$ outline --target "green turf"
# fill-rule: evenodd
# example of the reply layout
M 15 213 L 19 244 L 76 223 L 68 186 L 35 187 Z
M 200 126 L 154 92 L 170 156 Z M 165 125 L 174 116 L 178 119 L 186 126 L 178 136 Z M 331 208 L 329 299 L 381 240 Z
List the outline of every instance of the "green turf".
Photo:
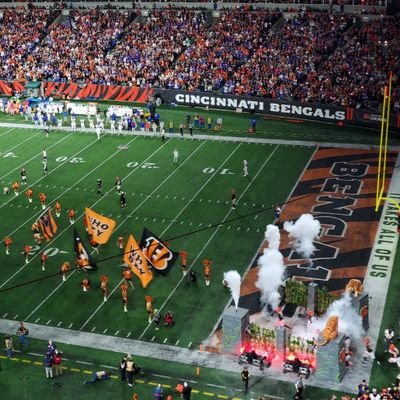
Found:
M 192 341 L 192 349 L 210 333 L 229 297 L 220 284 L 223 272 L 232 268 L 244 273 L 262 240 L 265 227 L 273 218 L 271 206 L 286 199 L 315 148 L 206 141 L 171 140 L 164 143 L 152 138 L 107 136 L 96 142 L 94 134 L 62 133 L 51 132 L 48 139 L 38 130 L 0 128 L 0 174 L 2 187 L 19 178 L 19 168 L 25 167 L 34 190 L 34 204 L 30 206 L 22 192 L 18 198 L 3 196 L 0 203 L 1 221 L 1 237 L 11 233 L 14 241 L 10 257 L 0 252 L 2 271 L 0 282 L 0 317 L 56 325 L 100 333 L 107 329 L 123 337 L 130 333 L 130 337 L 174 344 L 178 339 L 183 347 Z M 130 292 L 129 314 L 123 315 L 119 290 L 121 258 L 115 245 L 117 235 L 133 233 L 139 241 L 143 225 L 170 241 L 173 250 L 186 249 L 189 253 L 189 264 L 198 271 L 200 277 L 197 287 L 185 280 L 179 284 L 182 276 L 178 261 L 167 277 L 156 276 L 146 291 L 136 282 L 135 293 Z M 82 390 L 83 372 L 67 373 L 59 387 L 45 380 L 43 368 L 22 362 L 2 360 L 3 370 L 0 375 L 0 387 L 13 398 L 99 398 L 130 398 L 133 392 L 115 381 Z M 91 292 L 83 293 L 79 285 L 82 276 L 74 272 L 63 285 L 59 276 L 51 277 L 65 260 L 72 261 L 72 229 L 67 218 L 68 207 L 74 207 L 78 212 L 77 226 L 83 236 L 82 212 L 86 206 L 117 219 L 117 229 L 109 243 L 100 249 L 99 270 L 90 276 L 93 283 Z M 308 122 L 298 123 L 259 119 L 256 135 L 248 135 L 250 116 L 233 113 L 222 113 L 225 127 L 217 134 L 249 137 L 376 144 L 377 133 L 369 130 Z M 40 267 L 39 250 L 35 248 L 32 261 L 25 267 L 22 251 L 25 243 L 33 244 L 30 226 L 40 213 L 38 191 L 45 191 L 50 202 L 60 199 L 63 210 L 56 239 L 41 247 L 50 249 L 47 271 L 43 272 Z M 224 395 L 241 397 L 234 387 L 241 387 L 237 376 L 219 371 L 204 369 L 198 382 L 198 399 L 209 398 L 204 392 L 213 392 L 213 397 Z M 194 368 L 152 360 L 139 360 L 146 371 L 144 382 L 135 388 L 142 398 L 150 398 L 152 373 L 172 375 L 173 383 L 182 377 L 196 380 Z M 173 329 L 156 331 L 148 326 L 143 297 L 148 292 L 155 298 L 155 307 L 174 310 L 177 325 Z M 94 363 L 88 370 L 116 364 L 120 355 L 90 349 L 85 352 L 64 344 L 70 358 Z M 256 384 L 254 392 L 292 398 L 292 385 L 264 380 Z M 188 108 L 161 108 L 161 115 L 166 122 L 173 118 L 177 127 L 189 111 L 192 116 L 198 111 Z M 378 386 L 390 385 L 398 370 L 388 364 L 389 375 L 375 367 L 372 382 Z M 121 210 L 113 186 L 116 175 L 123 177 L 123 188 L 128 194 L 128 209 Z M 109 287 L 115 290 L 107 304 L 103 305 L 98 276 L 105 271 L 110 277 Z M 390 323 L 397 327 L 396 300 L 389 297 L 382 330 Z M 210 287 L 203 285 L 201 260 L 211 258 L 213 262 L 212 283 Z M 307 395 L 311 399 L 330 398 L 331 392 L 307 387 Z M 42 173 L 41 152 L 45 147 L 49 155 L 49 175 L 45 178 Z M 238 192 L 239 204 L 237 211 L 230 211 L 230 191 L 232 187 Z M 95 182 L 100 176 L 107 192 L 103 198 L 96 195 Z M 243 158 L 249 161 L 250 180 L 241 176 Z M 172 151 L 176 147 L 180 150 L 180 163 L 179 167 L 172 165 Z M 5 116 L 0 121 L 22 122 L 22 118 Z M 230 387 L 225 390 L 210 389 L 206 383 Z M 201 110 L 204 116 L 212 115 L 215 120 L 219 112 Z M 40 354 L 43 343 L 31 344 Z M 389 293 L 397 293 L 395 277 Z M 202 230 L 225 220 L 230 221 L 223 225 Z M 118 150 L 119 144 L 129 144 L 128 150 Z M 23 284 L 41 278 L 47 278 L 37 283 Z M 245 215 L 263 210 L 256 217 Z M 24 355 L 28 360 L 37 361 L 34 356 Z M 215 135 L 213 131 L 204 130 L 209 135 Z
M 33 187 L 35 201 L 31 206 L 23 194 L 3 197 L 2 237 L 10 233 L 14 240 L 10 257 L 0 254 L 0 260 L 5 266 L 0 282 L 1 289 L 14 288 L 0 295 L 7 296 L 7 302 L 0 303 L 0 315 L 33 322 L 98 332 L 110 329 L 109 320 L 113 315 L 113 328 L 120 336 L 150 340 L 155 333 L 153 326 L 149 327 L 144 306 L 144 295 L 151 294 L 154 298 L 154 307 L 162 310 L 173 309 L 176 319 L 176 329 L 158 332 L 155 339 L 174 343 L 178 340 L 185 346 L 191 341 L 194 347 L 209 335 L 228 299 L 228 295 L 220 284 L 224 272 L 233 268 L 243 274 L 260 245 L 266 224 L 272 221 L 272 204 L 284 202 L 314 150 L 309 147 L 181 140 L 160 141 L 154 138 L 105 136 L 98 142 L 93 135 L 51 132 L 50 139 L 29 130 L 14 130 L 4 134 L 3 151 L 13 148 L 14 157 L 0 158 L 3 185 L 9 185 L 18 178 L 18 170 L 24 165 L 28 173 L 28 181 Z M 122 259 L 115 245 L 117 236 L 133 233 L 139 239 L 144 225 L 170 243 L 172 248 L 178 251 L 184 249 L 189 252 L 189 264 L 198 271 L 199 281 L 196 288 L 187 280 L 181 281 L 182 275 L 178 261 L 167 277 L 157 276 L 145 291 L 136 281 L 136 291 L 130 294 L 130 312 L 126 316 L 122 311 L 119 285 Z M 63 285 L 59 276 L 53 276 L 66 259 L 74 265 L 72 229 L 65 213 L 71 207 L 78 211 L 78 217 L 75 225 L 83 235 L 82 215 L 85 205 L 117 220 L 117 228 L 109 243 L 100 249 L 99 270 L 89 275 L 92 282 L 92 290 L 85 294 L 80 287 L 81 273 L 74 272 Z M 59 199 L 62 205 L 62 216 L 58 221 L 58 231 L 56 237 L 40 249 L 35 245 L 30 263 L 25 265 L 21 251 L 26 243 L 34 245 L 30 227 L 41 211 L 37 196 L 40 191 L 45 191 L 50 204 Z M 128 208 L 120 209 L 118 196 L 113 186 L 116 175 L 123 178 L 123 189 L 128 193 Z M 101 273 L 108 273 L 111 298 L 103 305 L 99 285 Z M 212 260 L 212 286 L 206 287 L 202 278 L 202 261 L 205 257 Z M 49 176 L 42 176 L 41 153 L 42 148 L 47 148 L 49 161 Z M 46 272 L 41 271 L 39 255 L 45 248 L 50 253 Z M 236 189 L 239 201 L 238 210 L 232 211 L 230 205 L 230 188 Z M 101 198 L 95 191 L 96 178 L 103 178 L 106 194 Z M 250 178 L 242 177 L 242 159 L 249 159 Z M 180 150 L 180 162 L 178 166 L 172 164 L 172 153 L 175 146 Z M 49 278 L 26 286 L 21 284 L 47 276 Z M 19 300 L 29 291 L 29 305 Z M 129 144 L 128 150 L 118 150 L 119 144 Z M 223 221 L 232 220 L 222 225 L 200 230 Z M 210 296 L 215 299 L 215 303 L 203 300 Z M 275 184 L 276 176 L 280 176 L 280 185 Z M 256 210 L 268 210 L 255 215 Z M 34 138 L 24 143 L 31 134 Z M 86 306 L 75 307 L 77 303 Z

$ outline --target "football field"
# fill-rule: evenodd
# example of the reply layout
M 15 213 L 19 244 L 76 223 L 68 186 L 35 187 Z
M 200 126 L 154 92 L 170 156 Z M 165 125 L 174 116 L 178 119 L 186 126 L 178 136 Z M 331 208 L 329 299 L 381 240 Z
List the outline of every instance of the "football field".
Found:
M 26 168 L 28 185 L 20 186 L 18 197 L 11 193 L 1 197 L 1 238 L 11 235 L 13 242 L 9 256 L 3 249 L 0 254 L 2 273 L 0 277 L 0 317 L 45 325 L 165 343 L 194 348 L 211 333 L 230 296 L 221 284 L 224 272 L 235 268 L 242 275 L 252 262 L 263 239 L 266 225 L 273 221 L 273 204 L 285 202 L 315 150 L 313 146 L 303 146 L 235 141 L 172 138 L 165 141 L 151 137 L 105 135 L 98 141 L 95 134 L 51 131 L 48 139 L 40 129 L 0 128 L 0 174 L 2 187 L 12 187 L 13 182 L 20 181 L 20 168 Z M 145 290 L 135 276 L 135 291 L 129 290 L 128 313 L 123 312 L 120 284 L 122 280 L 122 257 L 116 243 L 118 236 L 133 234 L 139 242 L 144 226 L 167 242 L 173 251 L 188 251 L 188 267 L 197 271 L 198 280 L 195 284 L 182 274 L 179 258 L 166 277 L 154 273 L 153 280 Z M 79 285 L 85 273 L 73 269 L 64 283 L 58 271 L 65 260 L 75 266 L 73 229 L 77 230 L 90 250 L 83 223 L 85 206 L 116 221 L 116 228 L 109 242 L 94 255 L 99 269 L 88 274 L 91 284 L 90 290 L 85 293 Z M 62 210 L 60 218 L 55 218 L 58 228 L 55 238 L 39 246 L 34 241 L 31 226 L 42 212 L 38 196 L 41 191 L 47 195 L 47 205 L 53 206 L 57 199 L 61 202 Z M 144 297 L 149 294 L 154 298 L 153 305 L 162 312 L 173 310 L 176 324 L 173 328 L 163 328 L 158 331 L 148 321 Z M 122 189 L 127 195 L 127 208 L 121 208 L 114 182 L 118 175 L 122 180 Z M 205 286 L 202 262 L 205 258 L 212 261 L 211 286 Z M 100 283 L 101 274 L 108 274 L 109 299 L 104 303 Z M 49 172 L 43 175 L 42 150 L 47 150 Z M 23 250 L 26 243 L 32 246 L 29 262 L 25 263 Z M 72 207 L 77 213 L 74 226 L 69 223 L 68 211 Z M 231 189 L 236 191 L 238 203 L 236 209 L 231 208 Z M 41 268 L 40 255 L 44 251 L 48 256 L 45 272 Z M 102 179 L 104 196 L 97 194 L 96 179 Z M 24 193 L 29 186 L 33 189 L 33 202 L 29 203 Z M 249 176 L 243 177 L 243 160 L 248 160 Z M 178 164 L 173 163 L 174 148 L 179 152 Z

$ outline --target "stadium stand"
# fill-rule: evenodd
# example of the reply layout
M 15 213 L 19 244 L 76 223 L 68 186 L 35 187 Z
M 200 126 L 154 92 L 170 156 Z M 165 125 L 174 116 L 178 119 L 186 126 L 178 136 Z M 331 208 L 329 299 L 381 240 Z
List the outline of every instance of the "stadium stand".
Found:
M 226 94 L 264 97 L 292 101 L 318 103 L 375 109 L 382 100 L 382 88 L 387 82 L 388 70 L 394 70 L 392 109 L 400 111 L 400 92 L 398 74 L 400 25 L 398 20 L 388 17 L 362 18 L 358 16 L 323 12 L 282 13 L 277 11 L 253 11 L 243 8 L 219 11 L 214 15 L 211 10 L 178 9 L 169 5 L 167 9 L 147 11 L 144 15 L 132 10 L 103 10 L 98 8 L 89 10 L 6 9 L 2 14 L 0 29 L 0 79 L 8 81 L 26 81 L 37 80 L 83 84 L 89 83 L 161 88 L 194 91 L 217 91 Z

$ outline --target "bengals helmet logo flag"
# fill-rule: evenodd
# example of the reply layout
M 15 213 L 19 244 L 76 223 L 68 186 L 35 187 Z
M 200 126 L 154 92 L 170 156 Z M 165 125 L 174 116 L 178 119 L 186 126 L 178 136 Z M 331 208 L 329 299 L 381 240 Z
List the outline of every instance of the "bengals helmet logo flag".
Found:
M 140 280 L 144 289 L 151 281 L 153 277 L 152 271 L 150 271 L 148 267 L 148 263 L 145 256 L 140 248 L 133 235 L 130 235 L 124 252 L 123 261 L 130 267 L 132 271 Z
M 75 228 L 74 231 L 74 250 L 76 258 L 77 263 L 79 266 L 87 271 L 92 271 L 97 269 L 97 266 L 94 260 L 88 252 L 82 241 L 80 236 L 76 230 Z
M 164 242 L 161 241 L 158 237 L 148 230 L 149 229 L 144 228 L 141 241 L 142 250 L 145 255 L 147 259 L 151 264 L 153 268 L 161 274 L 166 275 L 175 262 L 178 256 L 178 253 L 171 251 Z

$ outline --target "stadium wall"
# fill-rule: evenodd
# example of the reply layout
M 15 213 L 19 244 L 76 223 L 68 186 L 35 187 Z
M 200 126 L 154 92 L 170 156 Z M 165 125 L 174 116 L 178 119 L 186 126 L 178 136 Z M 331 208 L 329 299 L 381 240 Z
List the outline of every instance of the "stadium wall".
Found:
M 206 107 L 217 109 L 233 110 L 257 113 L 282 117 L 289 119 L 301 119 L 321 121 L 337 123 L 344 123 L 372 127 L 379 127 L 381 123 L 381 113 L 377 110 L 358 109 L 350 107 L 344 107 L 321 104 L 293 102 L 253 97 L 243 97 L 207 92 L 187 92 L 172 90 L 166 90 L 154 89 L 154 95 L 160 98 L 164 103 L 169 104 Z M 395 114 L 393 112 L 390 119 L 390 127 L 396 129 L 400 129 L 400 113 Z
M 150 97 L 156 98 L 159 104 L 193 106 L 225 110 L 230 110 L 276 116 L 288 119 L 301 119 L 374 127 L 379 127 L 381 123 L 381 113 L 377 110 L 360 109 L 313 103 L 302 103 L 255 97 L 246 97 L 220 94 L 215 92 L 189 92 L 177 90 L 158 89 L 123 86 L 51 82 L 42 82 L 41 93 L 46 97 L 91 101 L 109 100 L 123 102 L 139 102 L 146 103 Z M 8 96 L 25 91 L 25 85 L 17 81 L 12 82 L 0 81 L 0 94 Z M 392 113 L 390 120 L 390 127 L 396 130 L 400 128 L 400 113 Z

